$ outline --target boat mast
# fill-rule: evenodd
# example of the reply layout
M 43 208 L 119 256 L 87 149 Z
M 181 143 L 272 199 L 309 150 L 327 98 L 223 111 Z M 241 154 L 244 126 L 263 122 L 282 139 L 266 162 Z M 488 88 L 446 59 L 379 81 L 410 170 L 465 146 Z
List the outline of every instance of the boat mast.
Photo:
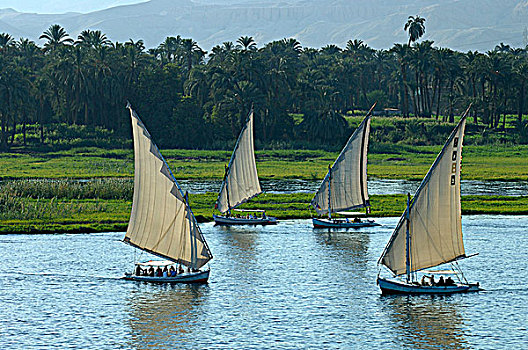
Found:
M 410 249 L 411 251 L 410 232 L 410 194 L 409 192 L 407 196 L 407 200 L 406 221 L 407 219 L 406 226 L 406 280 L 408 284 L 410 281 L 411 258 L 411 254 Z
M 232 215 L 231 214 L 231 209 L 229 197 L 229 189 L 227 179 L 229 167 L 226 164 L 225 166 L 224 183 L 225 183 L 226 189 L 226 193 L 228 208 L 228 216 Z
M 332 178 L 331 171 L 331 165 L 329 165 L 328 170 L 329 168 L 328 179 L 328 218 L 331 219 L 331 182 Z
M 188 210 L 188 217 L 190 230 L 189 231 L 190 235 L 191 251 L 191 268 L 194 269 L 196 268 L 196 236 L 192 233 L 194 233 L 194 224 L 191 216 L 191 212 L 192 211 Z M 186 190 L 184 197 L 186 205 L 189 208 L 188 192 Z

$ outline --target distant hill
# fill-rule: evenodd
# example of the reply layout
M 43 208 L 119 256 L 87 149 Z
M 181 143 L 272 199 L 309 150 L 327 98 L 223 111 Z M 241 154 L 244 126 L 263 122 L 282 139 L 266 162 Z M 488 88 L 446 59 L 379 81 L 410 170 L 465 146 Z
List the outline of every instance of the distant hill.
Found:
M 375 0 L 238 0 L 213 0 L 209 2 L 204 0 L 152 0 L 144 3 L 125 5 L 88 13 L 44 14 L 21 13 L 10 9 L 0 10 L 0 32 L 8 32 L 16 38 L 27 37 L 37 41 L 40 34 L 52 24 L 59 23 L 74 37 L 83 29 L 101 29 L 113 41 L 122 41 L 143 39 L 147 47 L 157 46 L 165 37 L 178 35 L 196 40 L 202 48 L 208 50 L 213 46 L 224 41 L 234 41 L 242 35 L 253 36 L 259 45 L 286 37 L 295 37 L 304 46 L 319 47 L 335 43 L 343 48 L 349 39 L 360 39 L 375 48 L 389 48 L 396 42 L 406 42 L 407 38 L 403 26 L 409 15 L 419 15 L 426 18 L 426 34 L 423 39 L 435 40 L 436 45 L 464 51 L 473 50 L 488 51 L 501 42 L 517 47 L 526 46 L 524 35 L 528 22 L 528 1 L 510 0 L 424 0 L 420 1 L 402 0 L 397 1 Z

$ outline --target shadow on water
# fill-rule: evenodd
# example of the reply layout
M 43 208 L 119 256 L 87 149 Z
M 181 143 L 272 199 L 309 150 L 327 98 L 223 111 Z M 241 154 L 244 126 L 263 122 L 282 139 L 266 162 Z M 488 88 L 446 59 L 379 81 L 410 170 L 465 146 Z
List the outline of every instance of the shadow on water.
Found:
M 209 285 L 154 285 L 137 282 L 137 288 L 131 291 L 125 305 L 128 309 L 130 332 L 130 346 L 135 349 L 167 349 L 182 346 L 182 339 L 193 339 L 189 335 L 197 327 L 201 327 L 200 318 L 203 314 L 202 309 L 207 300 L 209 289 Z
M 465 324 L 461 314 L 456 310 L 460 307 L 453 296 L 382 296 L 380 300 L 384 314 L 388 316 L 388 320 L 394 331 L 395 338 L 394 340 L 396 344 L 406 344 L 409 348 L 422 349 L 467 349 L 469 346 L 464 335 Z

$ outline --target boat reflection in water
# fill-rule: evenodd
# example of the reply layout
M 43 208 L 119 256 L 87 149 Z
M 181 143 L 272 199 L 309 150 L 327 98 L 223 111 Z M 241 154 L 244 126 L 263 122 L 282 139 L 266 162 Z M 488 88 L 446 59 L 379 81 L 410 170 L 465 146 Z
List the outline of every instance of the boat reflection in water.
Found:
M 380 298 L 383 305 L 384 313 L 389 315 L 389 324 L 396 330 L 394 344 L 405 344 L 406 348 L 425 349 L 466 349 L 470 347 L 467 342 L 464 335 L 464 329 L 466 329 L 463 318 L 457 310 L 459 306 L 452 296 L 384 296 Z
M 352 268 L 350 272 L 358 275 L 363 275 L 366 270 L 366 266 L 368 261 L 368 249 L 370 242 L 370 237 L 368 233 L 359 231 L 356 229 L 328 229 L 324 231 L 316 229 L 312 230 L 316 235 L 316 241 L 320 244 L 331 249 L 333 251 L 327 256 L 335 257 L 342 270 L 346 265 Z
M 130 317 L 128 322 L 130 326 L 130 347 L 136 349 L 171 348 L 182 348 L 182 339 L 192 339 L 192 336 L 181 337 L 185 334 L 192 333 L 195 327 L 200 327 L 200 318 L 204 313 L 203 308 L 208 296 L 209 289 L 208 285 L 148 285 L 144 283 L 138 282 L 138 288 L 132 291 L 127 301 Z

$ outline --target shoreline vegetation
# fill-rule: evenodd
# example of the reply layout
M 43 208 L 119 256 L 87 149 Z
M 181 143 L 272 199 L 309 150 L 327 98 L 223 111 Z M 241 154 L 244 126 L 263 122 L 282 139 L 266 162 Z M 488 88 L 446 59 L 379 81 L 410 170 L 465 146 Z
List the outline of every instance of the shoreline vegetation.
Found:
M 0 234 L 17 233 L 67 233 L 108 232 L 125 231 L 127 226 L 130 213 L 133 184 L 131 179 L 96 179 L 84 182 L 77 181 L 40 179 L 42 180 L 5 181 L 0 184 Z M 265 193 L 240 206 L 245 209 L 266 209 L 268 215 L 276 216 L 279 220 L 290 219 L 307 219 L 316 213 L 308 206 L 314 193 L 299 193 L 275 194 Z M 528 215 L 528 196 L 509 196 L 470 195 L 462 197 L 462 215 L 483 214 Z M 399 217 L 406 206 L 405 194 L 397 195 L 371 195 L 372 212 L 371 217 Z M 200 194 L 189 194 L 190 204 L 199 222 L 212 221 L 213 209 L 217 194 L 212 192 Z

